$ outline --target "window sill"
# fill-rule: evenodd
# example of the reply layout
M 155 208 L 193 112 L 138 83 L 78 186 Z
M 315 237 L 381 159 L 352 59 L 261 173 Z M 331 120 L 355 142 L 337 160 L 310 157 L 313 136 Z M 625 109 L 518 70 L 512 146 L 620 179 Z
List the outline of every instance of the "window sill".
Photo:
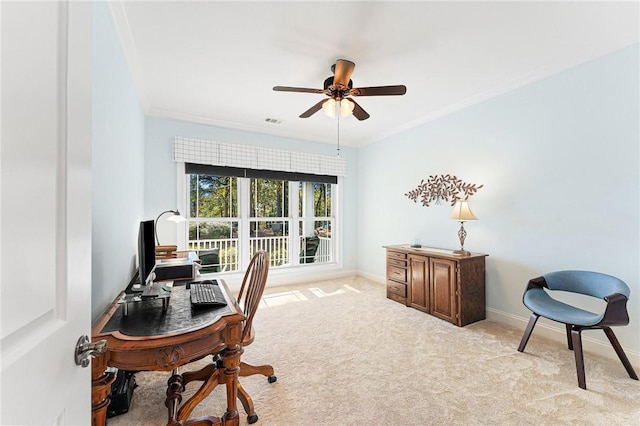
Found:
M 345 270 L 336 263 L 323 263 L 325 264 L 305 265 L 284 267 L 270 268 L 266 286 L 273 287 L 296 284 L 306 282 L 319 281 L 355 275 L 356 271 Z M 244 272 L 221 272 L 217 273 L 202 274 L 201 278 L 206 279 L 223 278 L 232 291 L 237 291 L 240 287 L 244 276 Z

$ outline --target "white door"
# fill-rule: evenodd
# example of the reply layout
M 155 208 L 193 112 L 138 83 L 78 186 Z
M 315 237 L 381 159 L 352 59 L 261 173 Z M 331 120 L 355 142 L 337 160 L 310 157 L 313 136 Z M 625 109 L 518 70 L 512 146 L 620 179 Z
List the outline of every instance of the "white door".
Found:
M 87 2 L 12 2 L 0 1 L 1 34 L 1 59 L 0 246 L 0 425 L 88 425 L 91 421 L 90 404 L 90 369 L 77 366 L 74 361 L 74 346 L 81 335 L 90 334 L 91 320 L 91 4 Z

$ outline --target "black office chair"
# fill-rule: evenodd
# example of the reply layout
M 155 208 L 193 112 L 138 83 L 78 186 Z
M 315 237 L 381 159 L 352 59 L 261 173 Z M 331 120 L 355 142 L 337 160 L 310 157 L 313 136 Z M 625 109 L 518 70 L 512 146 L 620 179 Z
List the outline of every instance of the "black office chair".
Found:
M 629 324 L 629 318 L 626 306 L 630 291 L 627 284 L 615 277 L 595 272 L 583 271 L 559 271 L 546 274 L 540 277 L 530 280 L 523 296 L 523 304 L 533 312 L 518 348 L 518 352 L 523 352 L 539 316 L 565 324 L 568 344 L 568 348 L 574 351 L 579 388 L 586 389 L 586 384 L 581 336 L 583 330 L 599 329 L 603 330 L 631 378 L 637 380 L 639 379 L 610 326 L 620 326 Z M 559 301 L 551 297 L 552 291 L 561 291 L 577 293 L 606 300 L 606 306 L 602 313 L 593 313 Z

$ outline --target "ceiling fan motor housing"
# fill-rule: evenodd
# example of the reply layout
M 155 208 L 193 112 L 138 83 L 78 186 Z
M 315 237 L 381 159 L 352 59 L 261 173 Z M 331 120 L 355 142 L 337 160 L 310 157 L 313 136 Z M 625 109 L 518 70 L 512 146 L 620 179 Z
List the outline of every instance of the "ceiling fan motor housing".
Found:
M 333 77 L 328 77 L 324 82 L 324 90 L 326 90 L 330 88 L 330 86 L 332 86 L 334 81 L 334 77 L 332 76 Z M 353 87 L 353 82 L 350 78 L 348 85 L 348 89 L 351 90 Z

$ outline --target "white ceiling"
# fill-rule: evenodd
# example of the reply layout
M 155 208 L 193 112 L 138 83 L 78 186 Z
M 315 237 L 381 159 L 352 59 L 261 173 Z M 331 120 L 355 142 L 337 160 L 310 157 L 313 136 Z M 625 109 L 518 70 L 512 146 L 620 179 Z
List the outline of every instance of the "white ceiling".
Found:
M 627 46 L 639 41 L 639 2 L 456 2 L 356 2 L 261 1 L 255 2 L 113 1 L 111 8 L 146 115 L 177 119 L 236 129 L 335 144 L 338 130 L 337 121 L 324 116 L 321 111 L 306 120 L 297 117 L 324 97 L 318 94 L 274 92 L 271 87 L 278 85 L 323 89 L 324 79 L 332 75 L 330 68 L 337 58 L 352 60 L 356 65 L 352 78 L 355 87 L 405 84 L 408 88 L 405 96 L 360 97 L 356 100 L 372 117 L 361 122 L 352 117 L 340 120 L 340 143 L 349 146 L 362 146 Z M 281 120 L 280 124 L 267 123 L 266 118 Z

